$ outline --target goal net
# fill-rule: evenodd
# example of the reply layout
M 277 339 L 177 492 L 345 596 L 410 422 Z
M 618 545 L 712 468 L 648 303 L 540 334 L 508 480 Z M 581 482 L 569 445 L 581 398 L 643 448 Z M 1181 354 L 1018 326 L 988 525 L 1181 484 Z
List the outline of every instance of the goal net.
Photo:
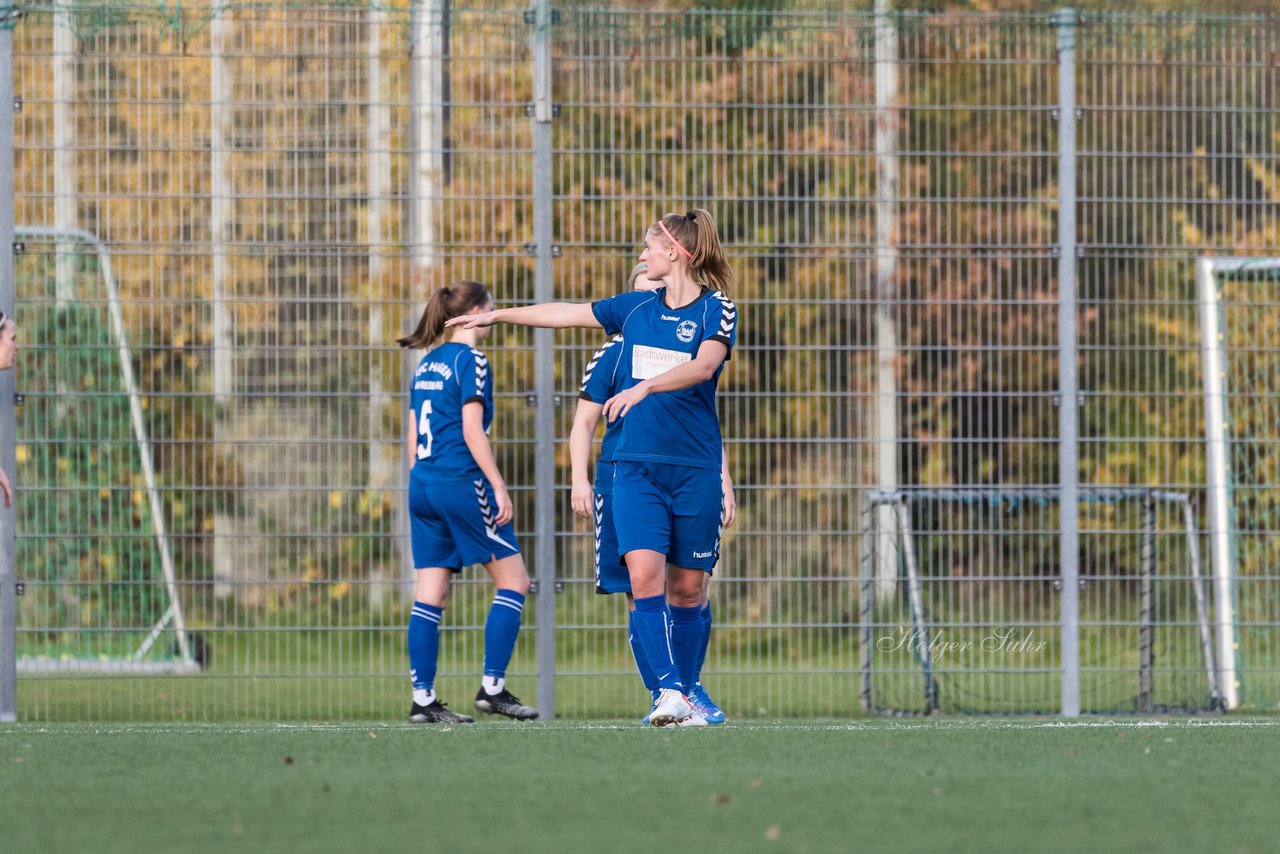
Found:
M 894 597 L 874 596 L 876 554 L 865 555 L 862 579 L 862 705 L 865 711 L 886 714 L 1058 713 L 1061 707 L 1059 524 L 1057 491 L 1041 489 L 908 490 L 873 494 L 866 516 L 866 543 L 890 543 L 900 579 Z M 1196 518 L 1188 495 L 1142 489 L 1082 490 L 1080 509 L 1080 679 L 1082 711 L 1098 713 L 1154 713 L 1218 709 L 1221 703 L 1213 651 L 1209 587 L 1202 567 Z M 893 507 L 897 529 L 890 537 L 880 537 L 881 507 Z

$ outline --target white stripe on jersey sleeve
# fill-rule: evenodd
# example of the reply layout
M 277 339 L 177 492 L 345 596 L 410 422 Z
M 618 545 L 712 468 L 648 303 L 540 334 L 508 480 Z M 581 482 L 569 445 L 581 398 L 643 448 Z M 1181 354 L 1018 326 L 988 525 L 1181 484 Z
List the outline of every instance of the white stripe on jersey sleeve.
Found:
M 485 384 L 487 380 L 489 371 L 489 365 L 486 354 L 474 348 L 469 348 L 475 359 L 476 363 L 476 396 L 484 397 Z
M 716 291 L 711 295 L 720 302 L 722 310 L 721 322 L 718 334 L 728 339 L 732 337 L 736 324 L 737 314 L 735 305 L 722 291 Z
M 592 356 L 583 373 L 579 387 L 579 392 L 584 392 L 591 378 L 599 360 L 605 353 L 610 348 L 623 341 L 623 335 L 617 335 L 597 350 Z

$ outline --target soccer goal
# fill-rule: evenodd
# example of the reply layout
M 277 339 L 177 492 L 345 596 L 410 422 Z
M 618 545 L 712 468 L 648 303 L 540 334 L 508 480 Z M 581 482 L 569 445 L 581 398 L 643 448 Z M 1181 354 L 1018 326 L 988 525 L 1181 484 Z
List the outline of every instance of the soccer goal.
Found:
M 1280 590 L 1280 545 L 1275 534 L 1280 531 L 1280 319 L 1280 258 L 1201 257 L 1196 263 L 1196 282 L 1200 316 L 1205 424 L 1209 549 L 1215 586 L 1217 643 L 1224 696 L 1228 709 L 1241 705 L 1247 687 L 1251 704 L 1270 708 L 1280 701 L 1280 684 L 1274 676 L 1280 666 L 1280 651 L 1266 622 L 1273 619 Z
M 870 554 L 865 556 L 861 594 L 861 700 L 864 711 L 886 714 L 981 713 L 1057 713 L 1060 702 L 1060 580 L 1057 573 L 1058 493 L 1054 489 L 1003 489 L 905 490 L 871 493 L 865 529 Z M 1151 713 L 1217 710 L 1223 706 L 1215 662 L 1208 582 L 1202 568 L 1196 514 L 1187 494 L 1145 489 L 1081 490 L 1081 681 L 1086 711 Z M 876 568 L 884 559 L 873 552 L 884 542 L 893 544 L 900 594 L 888 601 L 875 595 Z M 880 533 L 881 508 L 892 508 L 896 530 L 888 539 Z
M 102 242 L 87 231 L 16 226 L 16 299 L 22 338 L 31 344 L 18 376 L 23 402 L 17 421 L 18 462 L 23 485 L 29 492 L 46 492 L 45 500 L 20 503 L 18 563 L 23 590 L 19 600 L 18 671 L 26 674 L 86 672 L 130 674 L 173 674 L 199 671 L 204 656 L 186 627 L 162 498 L 154 465 L 143 399 L 134 377 L 133 358 L 109 254 Z

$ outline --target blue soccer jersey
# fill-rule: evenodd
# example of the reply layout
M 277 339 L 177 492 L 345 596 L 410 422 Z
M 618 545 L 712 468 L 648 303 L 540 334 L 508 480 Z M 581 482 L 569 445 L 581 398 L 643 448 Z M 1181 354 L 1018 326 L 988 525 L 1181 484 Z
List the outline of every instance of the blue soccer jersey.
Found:
M 416 424 L 417 442 L 412 477 L 427 478 L 434 482 L 455 481 L 473 481 L 484 476 L 464 440 L 462 426 L 462 408 L 467 403 L 477 401 L 483 404 L 483 425 L 487 434 L 493 417 L 493 390 L 487 357 L 482 352 L 463 344 L 443 343 L 427 353 L 418 364 L 410 386 L 410 408 Z
M 654 291 L 625 293 L 593 304 L 594 315 L 608 333 L 623 335 L 619 360 L 619 391 L 693 360 L 704 341 L 721 341 L 731 352 L 737 336 L 736 306 L 721 292 L 705 290 L 687 306 L 672 308 L 665 303 L 666 287 Z M 721 434 L 715 402 L 715 393 L 721 369 L 711 379 L 682 390 L 649 395 L 622 418 L 623 433 L 614 450 L 613 459 L 665 463 L 720 470 L 721 466 Z
M 594 353 L 585 369 L 580 386 L 580 399 L 602 405 L 620 390 L 619 361 L 622 350 L 623 336 L 616 336 Z M 593 488 L 596 493 L 604 495 L 611 494 L 613 477 L 612 463 L 616 446 L 620 437 L 622 420 L 618 420 L 611 423 L 607 422 L 595 473 Z

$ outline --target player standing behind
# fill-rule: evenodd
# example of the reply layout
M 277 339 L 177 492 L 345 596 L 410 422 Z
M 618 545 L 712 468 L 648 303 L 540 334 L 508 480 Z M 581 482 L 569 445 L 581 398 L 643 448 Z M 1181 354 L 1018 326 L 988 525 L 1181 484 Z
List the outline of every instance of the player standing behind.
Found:
M 484 676 L 474 704 L 478 710 L 518 719 L 536 719 L 538 712 L 522 703 L 505 688 L 505 672 L 517 640 L 529 579 L 512 525 L 512 504 L 486 435 L 493 417 L 493 383 L 487 357 L 474 346 L 487 334 L 487 329 L 457 329 L 450 341 L 434 347 L 421 359 L 412 377 L 407 435 L 409 460 L 408 496 L 416 580 L 415 599 L 408 629 L 408 649 L 413 687 L 410 723 L 470 723 L 473 718 L 449 711 L 433 692 L 439 648 L 439 624 L 447 603 L 453 574 L 472 564 L 483 563 L 497 590 L 486 620 L 484 640 Z M 397 341 L 403 347 L 423 350 L 438 341 L 449 318 L 491 310 L 494 303 L 483 284 L 462 280 L 433 293 L 414 332 Z
M 594 521 L 594 557 L 597 594 L 623 593 L 627 596 L 629 610 L 628 638 L 641 680 L 651 695 L 652 706 L 657 705 L 660 694 L 657 678 L 640 643 L 635 623 L 634 598 L 625 564 L 614 557 L 617 553 L 617 536 L 612 513 L 613 474 L 613 449 L 621 435 L 621 420 L 607 424 L 593 480 L 588 475 L 588 462 L 592 440 L 605 402 L 622 389 L 618 365 L 622 336 L 616 336 L 594 353 L 585 370 L 580 386 L 580 394 L 569 439 L 572 490 L 571 503 L 576 514 Z M 698 718 L 710 724 L 723 724 L 726 718 L 701 683 L 701 671 L 708 647 L 712 622 L 709 595 L 710 571 L 704 575 L 699 611 L 703 629 L 692 671 L 687 675 L 691 685 L 686 694 Z M 721 477 L 723 496 L 722 527 L 732 526 L 736 513 L 736 504 L 726 459 L 722 459 Z M 629 276 L 628 290 L 652 291 L 662 284 L 648 278 L 646 265 L 638 263 Z M 647 714 L 642 723 L 650 723 Z
M 622 391 L 606 402 L 602 412 L 609 421 L 625 420 L 614 456 L 614 517 L 635 600 L 637 634 L 659 682 L 660 694 L 649 720 L 653 726 L 668 726 L 692 717 L 694 711 L 683 693 L 699 652 L 702 624 L 700 602 L 705 574 L 714 566 L 720 529 L 722 444 L 715 402 L 716 383 L 737 336 L 737 309 L 725 294 L 733 280 L 712 216 L 702 209 L 682 214 L 666 214 L 646 231 L 640 261 L 646 263 L 649 277 L 664 282 L 656 291 L 626 293 L 591 304 L 552 303 L 485 312 L 453 319 L 447 325 L 472 328 L 507 322 L 528 326 L 604 328 L 611 335 L 621 334 Z

